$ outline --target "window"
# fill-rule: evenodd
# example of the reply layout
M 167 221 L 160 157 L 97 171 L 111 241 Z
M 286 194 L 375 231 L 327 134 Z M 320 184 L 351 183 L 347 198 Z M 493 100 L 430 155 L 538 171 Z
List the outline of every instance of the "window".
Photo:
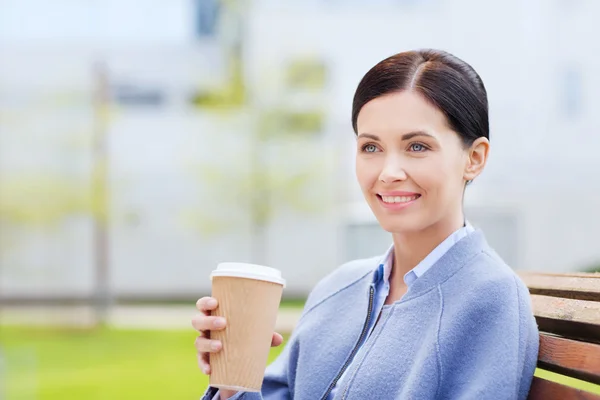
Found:
M 195 0 L 195 10 L 196 14 L 195 27 L 195 33 L 198 38 L 210 38 L 215 36 L 217 32 L 219 19 L 221 11 L 221 0 Z
M 155 107 L 164 105 L 167 99 L 164 92 L 161 88 L 143 85 L 129 84 L 125 83 L 123 84 L 117 84 L 113 86 L 113 98 L 120 106 L 148 106 Z

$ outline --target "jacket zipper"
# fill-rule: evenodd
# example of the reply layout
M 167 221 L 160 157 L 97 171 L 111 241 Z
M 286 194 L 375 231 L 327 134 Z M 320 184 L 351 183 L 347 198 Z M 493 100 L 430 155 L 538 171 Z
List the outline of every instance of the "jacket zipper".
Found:
M 368 314 L 358 341 L 355 346 L 350 355 L 346 361 L 336 377 L 330 385 L 321 400 L 327 400 L 327 398 L 335 387 L 338 381 L 344 373 L 349 366 L 359 349 L 360 345 L 367 333 L 369 324 L 371 319 L 372 310 L 374 297 L 374 287 L 373 283 L 370 287 L 369 301 L 368 310 Z

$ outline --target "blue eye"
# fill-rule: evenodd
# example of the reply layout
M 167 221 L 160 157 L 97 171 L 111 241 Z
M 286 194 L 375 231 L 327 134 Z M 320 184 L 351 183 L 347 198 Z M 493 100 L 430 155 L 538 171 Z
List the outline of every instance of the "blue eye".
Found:
M 363 146 L 363 151 L 366 152 L 371 152 L 369 153 L 375 152 L 377 151 L 377 147 L 375 145 L 371 144 L 366 144 L 368 145 Z
M 418 143 L 414 143 L 410 145 L 410 150 L 414 152 L 422 152 L 428 149 L 422 144 Z

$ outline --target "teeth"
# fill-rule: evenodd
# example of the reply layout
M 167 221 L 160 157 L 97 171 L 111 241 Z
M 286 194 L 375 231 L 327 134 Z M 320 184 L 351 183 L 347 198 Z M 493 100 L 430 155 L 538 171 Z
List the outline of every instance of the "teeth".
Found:
M 411 196 L 382 196 L 383 201 L 386 203 L 404 203 L 415 200 L 420 196 L 418 195 L 415 195 Z

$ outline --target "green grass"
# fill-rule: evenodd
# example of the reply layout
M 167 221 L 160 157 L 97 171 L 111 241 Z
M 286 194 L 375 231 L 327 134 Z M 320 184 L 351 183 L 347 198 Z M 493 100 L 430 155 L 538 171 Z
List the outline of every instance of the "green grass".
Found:
M 286 308 L 293 308 L 302 310 L 303 309 L 306 302 L 306 298 L 283 298 L 281 302 L 281 307 Z
M 597 385 L 577 379 L 564 376 L 549 371 L 538 369 L 535 370 L 535 376 L 548 380 L 552 381 L 576 388 L 582 390 L 594 393 L 600 395 L 600 385 Z
M 0 350 L 4 357 L 3 375 L 0 382 L 0 398 L 8 400 L 54 400 L 157 399 L 199 399 L 208 384 L 208 378 L 197 369 L 193 343 L 195 336 L 194 331 L 158 331 L 105 329 L 82 330 L 0 327 Z M 545 371 L 537 370 L 535 375 L 599 394 L 600 386 L 564 377 Z M 274 359 L 282 347 L 272 349 L 270 360 Z
M 151 305 L 166 306 L 180 306 L 193 307 L 196 302 L 202 295 L 196 297 L 183 298 L 175 299 L 122 299 L 117 301 L 115 304 L 129 306 L 147 306 Z M 287 307 L 298 307 L 303 308 L 306 301 L 306 297 L 288 297 L 284 296 L 281 301 L 281 305 Z M 203 294 L 207 296 L 211 294 Z
M 4 376 L 0 386 L 0 398 L 8 400 L 34 399 L 45 400 L 57 400 L 84 399 L 88 400 L 123 399 L 199 399 L 208 384 L 208 379 L 197 367 L 194 346 L 195 335 L 193 331 L 134 331 L 105 329 L 91 330 L 30 329 L 0 327 L 1 348 L 4 355 Z M 272 359 L 280 349 L 274 349 Z

